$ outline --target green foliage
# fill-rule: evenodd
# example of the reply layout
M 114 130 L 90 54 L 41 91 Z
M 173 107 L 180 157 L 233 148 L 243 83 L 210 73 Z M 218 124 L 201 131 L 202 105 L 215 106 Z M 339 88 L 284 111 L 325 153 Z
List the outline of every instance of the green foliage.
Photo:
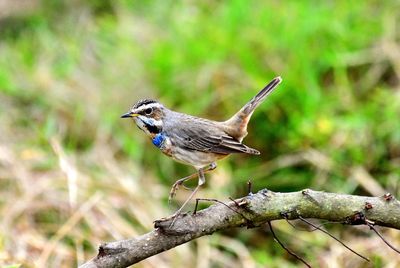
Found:
M 363 194 L 376 192 L 353 178 L 355 170 L 362 169 L 385 189 L 397 193 L 400 170 L 400 106 L 398 61 L 392 44 L 399 40 L 397 4 L 391 1 L 345 1 L 325 2 L 289 1 L 282 3 L 265 3 L 261 1 L 133 1 L 41 1 L 32 9 L 1 18 L 0 25 L 0 111 L 2 140 L 16 156 L 12 162 L 25 155 L 28 179 L 59 172 L 59 157 L 52 142 L 58 140 L 77 166 L 91 181 L 78 190 L 81 199 L 86 201 L 98 188 L 107 196 L 117 193 L 116 201 L 129 203 L 132 197 L 125 184 L 118 189 L 116 174 L 132 174 L 139 196 L 145 184 L 156 193 L 161 208 L 172 181 L 193 171 L 164 157 L 132 123 L 118 119 L 139 98 L 156 97 L 169 107 L 183 112 L 219 120 L 228 118 L 275 76 L 282 75 L 283 83 L 255 113 L 249 125 L 249 135 L 243 142 L 263 152 L 260 157 L 234 155 L 219 165 L 220 173 L 208 177 L 206 195 L 221 199 L 246 193 L 246 182 L 251 178 L 255 191 L 265 187 L 278 191 L 291 191 L 308 187 L 321 190 Z M 289 268 L 295 262 L 281 252 L 267 252 L 253 241 L 251 254 L 257 264 Z M 65 211 L 65 207 L 32 212 L 40 220 L 36 224 L 43 226 L 63 224 Z M 112 212 L 124 219 L 133 212 L 121 205 Z M 54 187 L 68 203 L 68 190 L 64 182 Z M 101 162 L 105 154 L 109 151 L 108 166 Z M 377 256 L 374 262 L 380 266 L 385 261 Z M 4 178 L 8 180 L 18 175 L 11 173 Z M 79 238 L 87 251 L 87 240 Z M 135 228 L 141 223 L 137 221 L 129 223 Z M 87 226 L 81 226 L 85 234 L 89 232 Z M 60 182 L 61 175 L 51 175 Z M 73 243 L 65 243 L 65 247 L 71 248 Z M 143 214 L 150 213 L 144 205 Z M 72 233 L 67 239 L 74 240 Z

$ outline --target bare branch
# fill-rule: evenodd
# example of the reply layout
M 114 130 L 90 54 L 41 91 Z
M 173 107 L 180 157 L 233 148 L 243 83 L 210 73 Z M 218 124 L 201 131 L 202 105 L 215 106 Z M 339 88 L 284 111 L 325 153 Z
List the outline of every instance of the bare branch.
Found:
M 287 215 L 287 219 L 313 218 L 348 224 L 365 224 L 365 220 L 356 215 L 362 215 L 376 225 L 400 229 L 400 202 L 393 197 L 389 198 L 381 197 L 367 197 L 329 193 L 307 190 L 290 193 L 277 193 L 266 190 L 262 190 L 256 193 L 225 204 L 218 203 L 194 214 L 181 214 L 176 220 L 174 225 L 170 228 L 171 219 L 156 221 L 154 230 L 142 236 L 132 239 L 107 243 L 100 246 L 98 255 L 88 262 L 80 266 L 85 268 L 92 267 L 126 267 L 147 258 L 202 236 L 211 234 L 217 231 L 243 226 L 253 227 L 262 225 L 269 221 L 284 219 L 283 215 Z M 249 222 L 253 226 L 248 226 Z

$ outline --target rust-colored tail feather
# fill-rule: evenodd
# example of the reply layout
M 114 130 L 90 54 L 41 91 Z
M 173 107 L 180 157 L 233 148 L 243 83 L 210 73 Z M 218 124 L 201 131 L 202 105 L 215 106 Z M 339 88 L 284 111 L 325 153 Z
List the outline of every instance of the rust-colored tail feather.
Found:
M 247 125 L 253 112 L 272 91 L 280 84 L 282 80 L 280 76 L 275 78 L 267 85 L 255 96 L 245 105 L 233 116 L 228 120 L 224 122 L 226 129 L 225 131 L 231 136 L 235 138 L 240 141 L 247 135 Z

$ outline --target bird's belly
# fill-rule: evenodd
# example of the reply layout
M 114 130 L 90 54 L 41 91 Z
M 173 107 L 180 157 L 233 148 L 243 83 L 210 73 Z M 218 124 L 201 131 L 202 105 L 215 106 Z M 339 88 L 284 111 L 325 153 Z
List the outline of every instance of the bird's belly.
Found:
M 227 156 L 227 154 L 220 154 L 207 152 L 203 152 L 194 150 L 190 150 L 177 146 L 173 145 L 170 138 L 166 136 L 162 136 L 163 138 L 161 142 L 153 138 L 153 143 L 166 155 L 181 163 L 192 166 L 198 169 L 205 167 L 214 162 Z
M 194 168 L 198 169 L 202 168 L 214 162 L 227 156 L 226 154 L 220 154 L 203 152 L 199 151 L 189 150 L 181 148 L 175 148 L 172 152 L 171 157 L 175 160 L 184 164 L 190 165 L 196 167 Z

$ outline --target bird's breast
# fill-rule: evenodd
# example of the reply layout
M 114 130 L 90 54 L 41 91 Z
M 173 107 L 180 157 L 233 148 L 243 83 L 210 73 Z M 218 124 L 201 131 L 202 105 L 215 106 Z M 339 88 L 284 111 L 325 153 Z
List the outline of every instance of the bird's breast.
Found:
M 164 142 L 165 142 L 166 138 L 165 134 L 161 133 L 159 133 L 155 135 L 152 138 L 152 142 L 156 147 L 160 148 Z
M 166 155 L 171 157 L 172 155 L 172 145 L 170 139 L 165 135 L 166 134 L 162 132 L 152 136 L 152 143 L 158 148 Z

